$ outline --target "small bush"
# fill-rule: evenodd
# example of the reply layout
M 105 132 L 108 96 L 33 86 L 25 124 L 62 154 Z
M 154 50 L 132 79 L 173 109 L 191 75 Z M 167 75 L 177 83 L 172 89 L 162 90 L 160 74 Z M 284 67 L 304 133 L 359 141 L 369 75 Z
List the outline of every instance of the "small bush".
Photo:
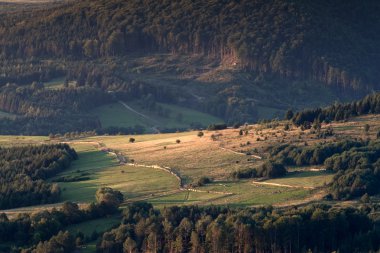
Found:
M 227 125 L 225 124 L 212 124 L 210 125 L 209 125 L 207 129 L 210 131 L 221 130 L 226 129 L 227 127 Z
M 199 186 L 197 187 L 203 186 L 212 182 L 212 180 L 208 177 L 202 177 L 200 178 L 195 182 L 194 186 Z

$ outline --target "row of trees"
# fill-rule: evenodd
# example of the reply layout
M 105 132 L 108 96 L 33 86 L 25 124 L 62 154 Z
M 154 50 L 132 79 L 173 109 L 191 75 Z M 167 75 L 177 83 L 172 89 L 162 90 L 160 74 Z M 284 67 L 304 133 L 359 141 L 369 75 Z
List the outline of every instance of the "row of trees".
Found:
M 270 153 L 271 160 L 284 165 L 293 166 L 323 165 L 327 170 L 337 172 L 332 181 L 328 186 L 330 194 L 326 197 L 336 199 L 348 199 L 361 196 L 365 194 L 372 195 L 379 193 L 380 189 L 380 144 L 379 140 L 371 141 L 357 141 L 346 140 L 335 143 L 318 144 L 312 147 L 308 146 L 304 147 L 289 145 L 282 145 L 271 148 Z
M 97 252 L 107 253 L 130 252 L 230 252 L 309 252 L 331 252 L 335 251 L 344 252 L 366 252 L 379 250 L 380 245 L 379 228 L 369 216 L 368 211 L 349 208 L 341 209 L 323 205 L 312 205 L 297 209 L 288 209 L 282 210 L 270 208 L 231 209 L 223 207 L 172 207 L 161 210 L 154 210 L 150 204 L 144 203 L 130 204 L 124 211 L 122 224 L 117 228 L 105 233 L 97 246 Z M 378 210 L 378 206 L 372 208 Z
M 102 128 L 98 118 L 87 114 L 89 110 L 112 101 L 112 97 L 102 90 L 93 88 L 67 88 L 56 90 L 45 89 L 42 85 L 33 85 L 25 86 L 8 85 L 1 88 L 0 95 L 0 110 L 14 114 L 13 116 L 0 120 L 0 134 L 8 134 L 47 135 L 51 133 L 62 133 L 79 131 L 89 131 Z
M 58 201 L 61 193 L 60 189 L 58 185 L 45 182 L 45 180 L 68 168 L 73 160 L 77 159 L 77 155 L 74 149 L 70 148 L 67 144 L 59 144 L 55 145 L 49 145 L 5 148 L 0 148 L 0 209 L 38 204 L 51 203 Z
M 343 141 L 332 143 L 316 144 L 318 145 L 304 147 L 286 144 L 275 146 L 270 148 L 269 153 L 269 158 L 277 163 L 289 166 L 300 166 L 315 165 L 319 165 L 323 164 L 325 160 L 335 154 L 339 154 L 351 149 L 351 148 L 364 146 L 367 144 L 361 141 L 343 140 Z
M 295 125 L 300 126 L 308 123 L 310 125 L 314 122 L 329 122 L 333 120 L 338 121 L 347 119 L 356 116 L 364 115 L 369 114 L 380 114 L 380 93 L 373 93 L 358 101 L 350 103 L 344 104 L 340 104 L 338 103 L 323 109 L 321 108 L 314 109 L 301 111 L 294 114 L 290 111 L 286 114 L 286 118 L 291 120 Z
M 232 172 L 230 176 L 234 179 L 251 178 L 256 178 L 260 177 L 267 178 L 276 178 L 284 176 L 287 172 L 287 171 L 283 164 L 277 163 L 272 162 L 274 161 L 267 161 L 262 165 L 257 168 L 252 168 L 240 170 Z
M 112 97 L 99 89 L 90 88 L 49 90 L 42 87 L 35 88 L 32 86 L 21 87 L 13 86 L 7 86 L 2 89 L 0 93 L 0 110 L 12 113 L 23 115 L 29 117 L 42 117 L 63 116 L 70 113 L 77 113 L 90 110 L 95 107 L 108 103 L 112 101 Z

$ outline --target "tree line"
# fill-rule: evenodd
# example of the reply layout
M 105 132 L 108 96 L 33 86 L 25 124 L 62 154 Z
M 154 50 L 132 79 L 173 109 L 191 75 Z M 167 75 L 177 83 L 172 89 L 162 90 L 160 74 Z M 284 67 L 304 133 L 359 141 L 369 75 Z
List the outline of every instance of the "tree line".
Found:
M 328 183 L 329 194 L 327 198 L 344 200 L 362 196 L 365 194 L 374 195 L 380 192 L 380 140 L 366 141 L 361 141 L 345 140 L 334 143 L 330 143 L 318 144 L 312 147 L 303 147 L 285 144 L 270 148 L 269 152 L 271 161 L 288 166 L 299 166 L 322 165 L 329 171 L 337 172 L 329 185 Z
M 70 148 L 67 144 L 31 146 L 20 147 L 0 148 L 0 209 L 11 208 L 23 206 L 51 203 L 58 201 L 60 197 L 61 191 L 57 184 L 47 183 L 45 180 L 68 168 L 73 160 L 77 159 L 77 155 L 74 149 Z
M 251 168 L 239 170 L 235 171 L 230 174 L 230 177 L 234 179 L 255 178 L 260 178 L 258 177 L 270 179 L 271 178 L 275 178 L 282 177 L 286 175 L 287 171 L 283 164 L 281 163 L 276 163 L 270 160 L 269 160 L 257 168 Z
M 101 240 L 97 245 L 97 252 L 101 253 L 144 252 L 190 252 L 196 253 L 207 252 L 305 252 L 367 252 L 379 250 L 380 244 L 379 230 L 375 220 L 371 219 L 370 208 L 357 209 L 353 208 L 336 208 L 326 205 L 310 205 L 300 208 L 275 209 L 271 207 L 236 209 L 225 207 L 199 207 L 195 206 L 169 207 L 162 210 L 155 210 L 149 203 L 135 203 L 130 205 L 124 210 L 121 226 L 103 234 Z M 373 210 L 378 210 L 379 205 L 372 205 Z
M 290 111 L 288 111 L 285 117 L 293 122 L 296 126 L 307 125 L 311 126 L 311 123 L 316 122 L 323 123 L 321 122 L 339 121 L 348 119 L 352 117 L 357 116 L 369 114 L 380 114 L 380 92 L 368 95 L 362 99 L 351 103 L 341 104 L 343 103 L 337 103 L 333 105 L 326 108 L 319 108 L 301 111 L 294 114 Z

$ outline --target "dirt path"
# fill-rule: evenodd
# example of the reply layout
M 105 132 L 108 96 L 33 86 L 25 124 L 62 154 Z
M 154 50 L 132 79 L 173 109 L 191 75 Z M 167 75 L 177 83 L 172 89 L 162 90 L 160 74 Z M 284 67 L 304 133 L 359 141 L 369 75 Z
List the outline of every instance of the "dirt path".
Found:
M 119 100 L 118 103 L 119 103 L 125 107 L 128 110 L 132 112 L 149 121 L 155 124 L 151 127 L 154 132 L 158 133 L 160 132 L 158 128 L 154 125 L 159 125 L 160 123 L 154 119 L 148 116 L 137 111 L 128 105 L 124 102 Z
M 260 185 L 275 186 L 279 187 L 294 188 L 311 189 L 315 189 L 314 187 L 300 186 L 296 186 L 292 185 L 282 184 L 266 182 L 256 181 L 252 181 L 252 184 L 256 185 Z

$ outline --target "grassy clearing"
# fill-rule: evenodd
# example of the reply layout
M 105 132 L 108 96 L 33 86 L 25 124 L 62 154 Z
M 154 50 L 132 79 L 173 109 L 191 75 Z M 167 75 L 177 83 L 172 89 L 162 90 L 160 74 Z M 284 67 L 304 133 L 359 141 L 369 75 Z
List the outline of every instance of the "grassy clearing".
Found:
M 144 126 L 147 130 L 149 132 L 153 126 L 160 128 L 189 128 L 194 122 L 206 126 L 212 123 L 224 122 L 220 119 L 211 115 L 186 108 L 173 105 L 158 103 L 156 103 L 165 110 L 170 110 L 168 117 L 159 116 L 158 114 L 143 108 L 137 103 L 128 103 L 133 109 L 147 116 L 147 119 L 129 110 L 119 103 L 113 103 L 96 108 L 91 113 L 99 118 L 103 127 L 108 127 L 112 126 L 121 127 L 133 127 L 136 125 Z M 181 115 L 180 120 L 178 119 L 178 115 Z
M 327 183 L 331 182 L 332 179 L 334 175 L 334 173 L 332 173 L 324 171 L 304 171 L 300 172 L 293 172 L 287 173 L 289 174 L 284 177 L 275 179 L 267 180 L 264 182 L 289 185 L 297 187 L 320 187 Z
M 100 142 L 105 144 L 108 146 L 115 146 L 117 147 L 122 146 L 125 144 L 129 144 L 129 140 L 130 136 L 135 138 L 135 143 L 133 144 L 144 142 L 150 142 L 161 141 L 161 143 L 167 142 L 168 143 L 175 143 L 175 140 L 179 138 L 183 138 L 194 137 L 199 132 L 195 131 L 189 131 L 187 132 L 170 133 L 160 134 L 154 134 L 132 135 L 128 135 L 106 136 L 99 136 L 91 137 L 84 140 L 87 141 L 91 141 Z
M 288 188 L 276 187 L 260 185 L 252 185 L 250 180 L 242 180 L 235 182 L 216 182 L 200 188 L 202 190 L 210 191 L 214 191 L 229 192 L 234 194 L 234 195 L 222 197 L 218 199 L 209 201 L 209 204 L 236 206 L 270 205 L 272 204 L 289 201 L 306 197 L 309 193 L 308 190 L 292 188 Z
M 128 110 L 122 105 L 118 103 L 112 103 L 114 104 L 109 104 L 95 108 L 91 113 L 96 116 L 99 117 L 102 127 L 109 127 L 113 126 L 118 127 L 133 127 L 136 125 L 140 125 L 149 128 L 150 126 L 148 122 L 134 113 Z
M 120 224 L 120 217 L 116 216 L 110 216 L 112 217 L 108 217 L 87 221 L 66 227 L 65 229 L 70 232 L 74 236 L 79 232 L 83 233 L 85 237 L 91 237 L 92 233 L 95 231 L 98 233 L 102 233 L 107 231 Z M 80 250 L 81 253 L 92 253 L 96 252 L 96 241 L 92 241 L 82 246 Z
M 179 205 L 203 205 L 208 204 L 210 200 L 217 198 L 222 196 L 223 195 L 213 193 L 201 192 L 195 192 L 189 191 L 183 190 L 185 191 L 181 191 L 161 197 L 149 199 L 149 202 L 153 204 L 156 207 L 161 208 L 166 206 Z
M 190 126 L 191 124 L 196 123 L 200 124 L 204 126 L 207 126 L 213 123 L 223 123 L 223 120 L 214 116 L 194 110 L 174 105 L 159 103 L 156 104 L 161 107 L 165 110 L 169 110 L 169 114 L 168 117 L 161 117 L 156 113 L 150 111 L 141 107 L 138 103 L 131 103 L 131 106 L 140 112 L 150 117 L 159 123 L 159 126 L 165 128 L 185 128 Z M 181 115 L 181 120 L 178 119 L 178 115 Z
M 86 172 L 85 176 L 89 177 L 89 180 L 74 182 L 60 182 L 59 184 L 62 190 L 62 201 L 67 201 L 90 202 L 95 200 L 94 196 L 97 189 L 101 187 L 110 187 L 122 191 L 127 199 L 149 197 L 155 194 L 170 191 L 178 187 L 178 183 L 176 178 L 168 173 L 157 169 L 143 167 L 123 166 L 119 166 L 115 157 L 104 152 L 98 151 L 93 147 L 88 144 L 74 144 L 75 149 L 79 147 L 79 159 L 73 163 L 69 170 L 59 174 L 55 177 L 68 176 L 76 176 Z
M 0 136 L 0 146 L 16 146 L 31 145 L 35 145 L 47 143 L 49 142 L 49 138 L 46 136 L 8 136 L 2 135 L 4 136 Z
M 232 171 L 253 166 L 252 161 L 248 161 L 249 157 L 224 150 L 219 147 L 219 142 L 211 140 L 210 136 L 215 132 L 205 132 L 205 136 L 201 138 L 197 137 L 197 132 L 189 132 L 170 134 L 146 135 L 138 136 L 134 136 L 136 143 L 128 143 L 129 136 L 103 137 L 94 137 L 90 140 L 96 140 L 105 144 L 106 146 L 116 150 L 122 151 L 124 155 L 133 160 L 137 163 L 149 165 L 156 165 L 167 166 L 177 170 L 185 177 L 187 183 L 202 176 L 208 176 L 219 179 L 227 177 Z M 179 144 L 175 143 L 177 139 L 181 140 Z
M 98 232 L 99 233 L 104 232 L 110 229 L 114 226 L 120 223 L 120 217 L 114 216 L 110 216 L 112 217 L 108 217 L 82 222 L 78 224 L 72 225 L 65 228 L 68 231 L 73 235 L 77 234 L 78 232 L 82 232 L 84 235 L 90 237 L 94 231 Z

